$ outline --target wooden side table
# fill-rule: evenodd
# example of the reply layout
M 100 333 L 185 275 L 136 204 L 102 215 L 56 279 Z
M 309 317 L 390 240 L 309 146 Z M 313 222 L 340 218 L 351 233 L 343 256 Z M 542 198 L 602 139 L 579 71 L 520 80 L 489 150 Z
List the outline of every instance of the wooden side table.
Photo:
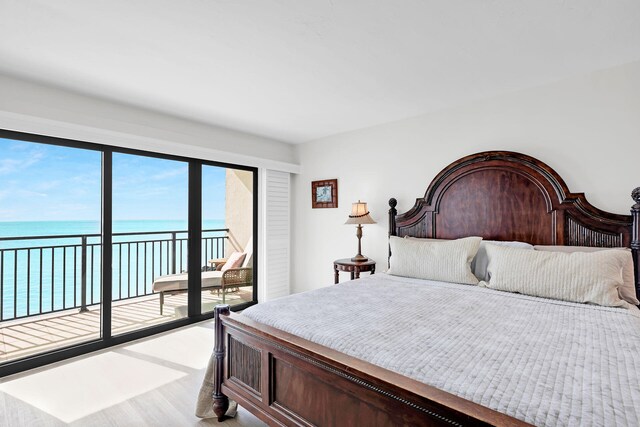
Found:
M 350 258 L 340 259 L 334 261 L 334 283 L 337 284 L 339 283 L 339 271 L 350 272 L 351 280 L 359 279 L 361 272 L 369 271 L 371 275 L 375 274 L 375 270 L 376 262 L 370 259 L 366 261 L 362 262 L 358 262 L 352 261 Z

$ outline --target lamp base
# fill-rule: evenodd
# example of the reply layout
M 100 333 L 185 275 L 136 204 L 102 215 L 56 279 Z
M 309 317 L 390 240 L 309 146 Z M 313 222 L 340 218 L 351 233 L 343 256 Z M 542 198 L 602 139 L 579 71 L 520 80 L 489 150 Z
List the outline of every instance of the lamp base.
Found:
M 362 255 L 363 254 L 358 254 L 350 259 L 352 260 L 350 261 L 357 262 L 363 262 L 368 261 L 368 258 Z

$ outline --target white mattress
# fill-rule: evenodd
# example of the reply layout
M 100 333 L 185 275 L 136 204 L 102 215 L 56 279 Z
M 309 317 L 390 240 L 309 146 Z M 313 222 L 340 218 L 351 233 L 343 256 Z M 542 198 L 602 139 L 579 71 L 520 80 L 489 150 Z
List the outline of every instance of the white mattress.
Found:
M 426 281 L 380 274 L 256 305 L 242 312 L 247 317 L 388 369 L 536 425 L 561 426 L 640 426 L 640 311 L 636 309 L 610 308 L 550 300 L 491 290 L 475 286 Z

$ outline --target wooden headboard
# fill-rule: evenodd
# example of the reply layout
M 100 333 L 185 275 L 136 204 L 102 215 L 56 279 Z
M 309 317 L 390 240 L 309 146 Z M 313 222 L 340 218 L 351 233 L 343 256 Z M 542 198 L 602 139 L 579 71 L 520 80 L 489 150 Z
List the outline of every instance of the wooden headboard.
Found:
M 570 193 L 562 178 L 545 163 L 524 154 L 502 151 L 487 151 L 467 156 L 454 162 L 441 171 L 429 185 L 423 198 L 418 198 L 411 210 L 397 215 L 395 198 L 389 199 L 389 235 L 450 239 L 468 236 L 480 236 L 488 240 L 520 241 L 542 245 L 572 245 L 602 247 L 627 247 L 632 248 L 636 275 L 636 291 L 640 299 L 640 187 L 633 190 L 632 194 L 635 204 L 631 209 L 631 215 L 620 215 L 603 211 L 590 204 L 582 193 Z

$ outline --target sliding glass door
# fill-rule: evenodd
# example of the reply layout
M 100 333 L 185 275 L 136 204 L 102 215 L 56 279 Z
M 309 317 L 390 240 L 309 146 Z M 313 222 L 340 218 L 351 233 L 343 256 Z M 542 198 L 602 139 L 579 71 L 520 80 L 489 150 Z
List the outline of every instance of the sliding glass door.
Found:
M 7 138 L 0 138 L 0 362 L 8 362 L 84 342 L 99 339 L 101 334 L 101 152 L 97 151 L 43 144 Z
M 115 335 L 187 317 L 187 272 L 188 166 L 187 162 L 131 154 L 113 153 L 112 254 L 112 334 Z
M 255 300 L 254 289 L 254 184 L 255 172 L 251 170 L 238 169 L 220 166 L 205 165 L 202 169 L 202 214 L 203 222 L 202 249 L 203 259 L 207 264 L 202 275 L 203 292 L 202 297 L 202 312 L 211 312 L 218 303 L 237 305 L 249 303 Z
M 29 134 L 0 130 L 0 377 L 27 369 L 210 318 L 215 304 L 226 303 L 240 309 L 256 302 L 257 270 L 257 170 L 252 168 Z

